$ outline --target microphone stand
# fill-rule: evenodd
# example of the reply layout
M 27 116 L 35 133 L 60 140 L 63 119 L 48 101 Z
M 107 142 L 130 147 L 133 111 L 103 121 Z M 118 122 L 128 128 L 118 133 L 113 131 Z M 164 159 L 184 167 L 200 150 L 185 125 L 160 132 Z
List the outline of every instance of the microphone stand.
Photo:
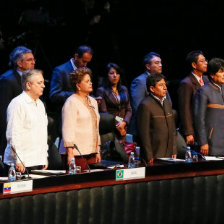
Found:
M 0 165 L 4 170 L 4 166 L 5 167 L 3 162 L 2 161 L 2 156 L 0 156 Z
M 145 166 L 146 167 L 147 167 L 147 163 L 146 163 L 145 159 L 141 158 Z
M 84 158 L 79 149 L 77 145 L 75 144 L 74 143 L 74 147 L 79 153 L 82 158 L 83 160 Z M 86 162 L 88 168 L 89 174 L 90 172 L 90 168 L 87 161 Z
M 31 179 L 29 175 L 29 173 L 25 165 L 20 158 L 17 153 L 15 149 L 11 146 L 11 148 L 16 155 L 19 160 L 24 167 L 28 177 L 27 178 L 27 179 Z

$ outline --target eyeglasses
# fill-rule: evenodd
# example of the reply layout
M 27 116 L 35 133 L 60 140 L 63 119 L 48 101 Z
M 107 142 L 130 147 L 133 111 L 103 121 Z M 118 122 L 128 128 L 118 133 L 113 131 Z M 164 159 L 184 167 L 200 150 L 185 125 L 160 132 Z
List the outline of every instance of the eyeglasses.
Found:
M 36 59 L 34 58 L 30 58 L 23 61 L 32 62 L 30 61 L 36 62 Z

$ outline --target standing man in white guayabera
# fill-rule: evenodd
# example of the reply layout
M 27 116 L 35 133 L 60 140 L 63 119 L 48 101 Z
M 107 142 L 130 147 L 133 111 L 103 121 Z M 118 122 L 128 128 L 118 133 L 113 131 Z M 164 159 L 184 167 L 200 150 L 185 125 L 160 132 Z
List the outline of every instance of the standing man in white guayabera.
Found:
M 9 164 L 14 163 L 17 171 L 24 173 L 27 166 L 30 169 L 46 169 L 48 166 L 48 159 L 47 128 L 48 123 L 47 116 L 44 105 L 39 98 L 43 93 L 45 87 L 44 82 L 43 74 L 41 70 L 30 69 L 23 72 L 21 80 L 22 84 L 23 92 L 18 96 L 13 99 L 10 103 L 7 110 L 7 129 L 6 133 L 7 141 L 7 146 L 5 150 L 4 159 L 4 164 Z

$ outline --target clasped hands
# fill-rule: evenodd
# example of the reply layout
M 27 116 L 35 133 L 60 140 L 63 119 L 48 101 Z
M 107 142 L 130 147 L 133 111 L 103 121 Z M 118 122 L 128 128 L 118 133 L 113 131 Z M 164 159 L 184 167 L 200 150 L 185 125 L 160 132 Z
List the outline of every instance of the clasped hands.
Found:
M 126 127 L 126 123 L 127 122 L 124 121 L 120 122 L 116 124 L 116 128 L 120 133 L 121 136 L 125 136 L 126 134 L 125 125 Z

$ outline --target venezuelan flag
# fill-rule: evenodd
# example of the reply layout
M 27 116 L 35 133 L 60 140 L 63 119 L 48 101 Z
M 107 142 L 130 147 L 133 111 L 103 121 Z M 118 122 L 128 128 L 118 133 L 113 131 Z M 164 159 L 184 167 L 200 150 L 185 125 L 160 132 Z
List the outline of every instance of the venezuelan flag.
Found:
M 11 191 L 11 183 L 4 183 L 3 188 L 3 194 L 9 194 Z

